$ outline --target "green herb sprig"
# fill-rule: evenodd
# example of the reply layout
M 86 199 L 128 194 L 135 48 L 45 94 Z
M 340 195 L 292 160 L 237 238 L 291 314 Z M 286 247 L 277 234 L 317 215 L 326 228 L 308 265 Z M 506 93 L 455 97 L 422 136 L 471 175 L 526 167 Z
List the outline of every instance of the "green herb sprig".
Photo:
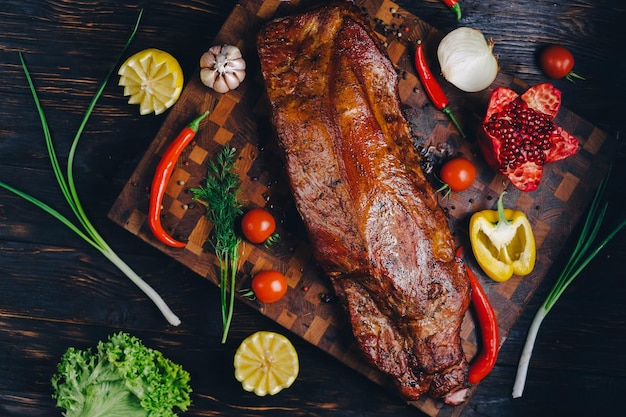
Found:
M 513 398 L 518 398 L 522 396 L 524 388 L 529 364 L 537 335 L 542 322 L 561 296 L 572 282 L 606 245 L 610 240 L 626 226 L 626 218 L 620 220 L 600 242 L 596 244 L 596 240 L 608 208 L 608 202 L 602 200 L 611 170 L 610 166 L 608 171 L 596 192 L 576 244 L 564 268 L 559 275 L 553 287 L 540 307 L 532 321 L 529 330 L 519 363 L 512 393 Z
M 208 239 L 214 248 L 220 266 L 219 277 L 223 331 L 221 343 L 225 343 L 232 320 L 236 285 L 236 277 L 240 255 L 239 249 L 242 239 L 236 235 L 235 222 L 242 213 L 242 206 L 239 200 L 240 180 L 234 169 L 235 165 L 236 149 L 227 145 L 217 153 L 215 160 L 209 162 L 207 176 L 204 186 L 190 189 L 194 200 L 201 200 L 206 206 L 206 214 L 213 227 L 212 236 Z
M 64 173 L 58 158 L 44 111 L 40 103 L 37 92 L 21 52 L 19 56 L 42 126 L 49 157 L 57 182 L 64 197 L 78 221 L 78 225 L 74 223 L 55 209 L 38 199 L 1 181 L 0 186 L 33 204 L 58 220 L 85 241 L 100 252 L 108 259 L 149 297 L 159 309 L 170 324 L 176 326 L 180 324 L 180 320 L 170 309 L 157 292 L 135 273 L 113 250 L 95 228 L 85 212 L 77 192 L 74 179 L 73 166 L 77 147 L 83 131 L 91 114 L 107 83 L 138 30 L 143 11 L 141 10 L 133 30 L 117 60 L 116 65 L 110 70 L 91 101 L 72 142 L 68 156 L 66 172 Z

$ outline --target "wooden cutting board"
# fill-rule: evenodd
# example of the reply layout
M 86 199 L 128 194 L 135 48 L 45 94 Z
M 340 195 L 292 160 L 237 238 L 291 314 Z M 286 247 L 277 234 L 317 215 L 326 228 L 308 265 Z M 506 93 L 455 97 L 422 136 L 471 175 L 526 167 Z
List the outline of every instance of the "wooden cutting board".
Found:
M 113 221 L 210 281 L 218 284 L 218 271 L 214 254 L 205 242 L 212 229 L 202 206 L 192 201 L 188 188 L 199 186 L 207 174 L 207 162 L 227 142 L 238 150 L 237 170 L 242 181 L 242 195 L 246 208 L 265 207 L 278 218 L 281 244 L 271 250 L 259 245 L 244 243 L 237 286 L 241 289 L 249 288 L 251 276 L 258 271 L 271 268 L 285 272 L 290 287 L 284 299 L 275 304 L 264 305 L 245 299 L 241 300 L 384 387 L 389 385 L 385 377 L 362 359 L 354 343 L 347 318 L 333 298 L 329 282 L 317 267 L 288 189 L 271 124 L 254 42 L 256 33 L 263 23 L 275 16 L 293 13 L 314 2 L 285 3 L 278 0 L 242 0 L 234 9 L 219 33 L 214 44 L 235 44 L 242 50 L 248 64 L 247 78 L 237 90 L 224 94 L 217 94 L 202 85 L 196 72 L 189 80 L 178 102 L 173 108 L 109 213 Z M 474 161 L 479 171 L 476 183 L 469 190 L 440 200 L 449 217 L 450 226 L 459 244 L 469 247 L 467 236 L 468 219 L 473 212 L 494 207 L 500 193 L 507 189 L 506 206 L 525 211 L 533 226 L 538 252 L 536 267 L 532 274 L 523 278 L 515 277 L 504 283 L 496 283 L 483 276 L 470 255 L 465 259 L 480 278 L 497 313 L 503 342 L 589 203 L 610 159 L 612 144 L 605 133 L 563 107 L 555 122 L 580 139 L 581 147 L 576 156 L 547 166 L 539 189 L 530 193 L 519 192 L 501 175 L 486 167 L 476 147 L 474 133 L 484 115 L 490 91 L 497 86 L 506 86 L 522 93 L 528 86 L 522 81 L 501 73 L 489 90 L 471 94 L 463 93 L 440 78 L 453 110 L 469 137 L 463 141 L 445 115 L 434 108 L 423 92 L 412 63 L 414 41 L 421 38 L 431 58 L 442 34 L 390 1 L 362 0 L 357 2 L 370 16 L 375 29 L 388 48 L 389 55 L 400 73 L 400 95 L 418 146 L 427 149 L 460 153 Z M 175 238 L 189 241 L 184 249 L 168 248 L 154 239 L 147 225 L 148 193 L 155 168 L 166 147 L 186 124 L 207 109 L 212 113 L 203 123 L 195 140 L 180 157 L 164 198 L 163 225 Z M 457 416 L 464 406 L 450 407 L 428 398 L 412 404 L 431 416 Z M 462 333 L 466 355 L 471 359 L 477 351 L 472 311 L 464 319 Z M 438 66 L 434 59 L 430 68 L 437 74 Z

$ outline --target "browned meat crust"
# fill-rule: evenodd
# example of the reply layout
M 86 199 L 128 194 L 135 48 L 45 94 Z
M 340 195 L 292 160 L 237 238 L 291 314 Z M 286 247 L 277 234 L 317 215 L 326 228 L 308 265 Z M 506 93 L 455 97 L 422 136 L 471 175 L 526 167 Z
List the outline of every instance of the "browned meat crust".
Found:
M 420 168 L 420 158 L 414 149 L 408 125 L 401 111 L 397 88 L 397 73 L 359 10 L 346 1 L 272 21 L 258 34 L 258 49 L 273 117 L 295 201 L 313 243 L 316 258 L 332 281 L 338 296 L 344 301 L 350 316 L 354 335 L 366 358 L 394 380 L 404 398 L 414 401 L 425 394 L 438 398 L 465 388 L 467 383 L 467 363 L 461 347 L 460 324 L 470 302 L 469 281 L 462 266 L 454 257 L 454 241 L 435 194 Z

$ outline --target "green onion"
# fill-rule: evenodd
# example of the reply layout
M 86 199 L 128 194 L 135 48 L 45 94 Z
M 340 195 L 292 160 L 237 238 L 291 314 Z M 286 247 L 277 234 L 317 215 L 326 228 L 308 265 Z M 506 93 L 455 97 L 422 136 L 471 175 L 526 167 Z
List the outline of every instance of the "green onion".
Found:
M 241 204 L 238 199 L 240 183 L 240 179 L 234 171 L 236 150 L 227 144 L 217 155 L 216 160 L 209 163 L 207 177 L 204 185 L 198 188 L 191 188 L 194 200 L 201 200 L 206 206 L 206 216 L 213 225 L 213 237 L 210 241 L 214 248 L 220 267 L 220 276 L 219 281 L 221 300 L 221 307 L 223 330 L 222 343 L 226 342 L 234 310 L 234 302 L 237 270 L 240 255 L 239 250 L 241 239 L 236 235 L 235 224 L 237 217 L 242 214 Z
M 40 102 L 34 85 L 23 57 L 20 52 L 20 60 L 38 112 L 43 130 L 49 157 L 57 182 L 64 197 L 78 221 L 78 225 L 74 223 L 55 209 L 40 200 L 1 181 L 0 186 L 33 204 L 55 218 L 100 252 L 108 259 L 149 297 L 159 309 L 170 324 L 176 326 L 180 324 L 180 320 L 169 308 L 156 291 L 138 276 L 111 248 L 95 228 L 84 211 L 75 186 L 73 168 L 77 145 L 89 118 L 94 108 L 115 68 L 112 68 L 105 78 L 89 105 L 71 145 L 68 157 L 66 173 L 62 170 L 55 150 L 45 114 Z M 131 34 L 117 60 L 117 65 L 137 32 L 143 11 L 141 10 Z
M 597 236 L 608 208 L 608 202 L 601 202 L 611 171 L 611 166 L 608 171 L 596 192 L 576 244 L 565 266 L 550 292 L 537 312 L 531 324 L 518 366 L 512 394 L 513 398 L 521 397 L 524 389 L 528 368 L 537 335 L 542 322 L 564 292 L 571 283 L 605 246 L 610 240 L 626 226 L 626 218 L 621 220 L 599 243 L 595 244 Z

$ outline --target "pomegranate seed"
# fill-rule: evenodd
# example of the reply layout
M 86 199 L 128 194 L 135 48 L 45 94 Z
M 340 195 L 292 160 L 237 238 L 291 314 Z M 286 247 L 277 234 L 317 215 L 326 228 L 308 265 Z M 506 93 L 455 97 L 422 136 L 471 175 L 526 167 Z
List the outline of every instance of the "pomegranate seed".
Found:
M 538 165 L 543 165 L 545 161 L 545 153 L 550 150 L 551 144 L 550 136 L 555 130 L 555 126 L 547 115 L 540 113 L 529 107 L 521 98 L 517 98 L 503 107 L 502 111 L 492 115 L 485 125 L 486 130 L 490 135 L 501 138 L 502 146 L 500 150 L 501 168 L 517 169 L 527 162 L 533 162 Z

